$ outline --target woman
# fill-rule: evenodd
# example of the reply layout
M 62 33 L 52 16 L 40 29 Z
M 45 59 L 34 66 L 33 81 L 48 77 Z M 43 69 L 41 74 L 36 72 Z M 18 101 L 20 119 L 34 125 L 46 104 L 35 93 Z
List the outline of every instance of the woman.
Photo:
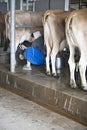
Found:
M 24 46 L 23 46 L 25 50 L 24 52 L 24 56 L 27 61 L 27 63 L 23 68 L 23 70 L 32 70 L 31 65 L 32 64 L 37 65 L 41 65 L 45 63 L 45 59 L 44 48 L 44 40 L 40 32 L 41 31 L 37 31 L 35 32 L 31 35 L 32 39 L 32 43 L 31 47 L 28 47 L 28 48 Z

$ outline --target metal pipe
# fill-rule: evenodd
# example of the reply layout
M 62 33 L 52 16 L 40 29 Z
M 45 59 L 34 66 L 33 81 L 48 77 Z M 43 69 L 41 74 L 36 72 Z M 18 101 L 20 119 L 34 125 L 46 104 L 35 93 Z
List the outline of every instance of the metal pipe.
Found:
M 69 0 L 65 0 L 65 11 L 68 11 L 69 9 Z
M 20 10 L 23 10 L 23 0 L 20 0 Z
M 35 4 L 36 4 L 34 0 L 33 2 L 33 12 L 35 12 Z
M 28 11 L 29 10 L 28 5 L 28 0 L 26 0 L 26 10 Z
M 30 25 L 16 25 L 16 28 L 43 28 L 43 26 Z
M 15 66 L 16 62 L 15 57 L 15 0 L 11 0 L 10 3 L 11 1 L 10 5 L 11 3 L 11 55 L 10 59 L 11 63 L 10 66 L 11 72 L 15 72 Z
M 49 0 L 48 3 L 49 11 L 51 8 L 51 1 Z

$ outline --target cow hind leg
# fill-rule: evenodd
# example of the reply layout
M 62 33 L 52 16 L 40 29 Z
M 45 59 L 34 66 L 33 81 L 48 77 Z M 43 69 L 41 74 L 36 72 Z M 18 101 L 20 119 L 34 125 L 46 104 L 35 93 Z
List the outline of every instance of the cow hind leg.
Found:
M 50 62 L 50 57 L 51 49 L 48 45 L 47 49 L 46 62 L 46 73 L 47 75 L 51 75 Z
M 75 71 L 75 59 L 74 61 L 75 48 L 72 46 L 70 46 L 70 54 L 68 64 L 69 62 L 70 75 L 70 84 L 71 88 L 76 88 L 77 87 L 75 79 L 75 73 L 74 75 Z
M 81 79 L 83 90 L 87 90 L 87 86 L 86 77 L 86 64 L 87 66 L 86 62 L 86 58 L 87 60 L 86 56 L 83 55 L 82 57 L 82 54 L 79 62 L 79 68 Z
M 51 57 L 52 71 L 52 74 L 54 77 L 57 76 L 56 67 L 56 56 L 58 52 L 57 48 L 53 48 L 52 50 Z

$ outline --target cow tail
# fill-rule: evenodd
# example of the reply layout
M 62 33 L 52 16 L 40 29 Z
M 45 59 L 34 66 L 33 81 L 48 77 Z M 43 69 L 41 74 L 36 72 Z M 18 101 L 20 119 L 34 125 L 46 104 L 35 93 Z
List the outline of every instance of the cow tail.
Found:
M 44 14 L 43 21 L 43 25 L 46 29 L 46 25 L 49 29 L 48 21 L 47 23 L 48 16 L 50 15 L 50 12 L 48 11 Z M 44 37 L 45 36 L 45 32 L 44 31 Z M 46 42 L 43 43 L 46 44 Z M 45 37 L 44 38 L 45 41 Z M 44 28 L 44 30 L 45 30 L 45 29 Z
M 70 40 L 73 40 L 71 34 L 71 27 L 72 19 L 72 15 L 66 18 L 66 37 L 68 42 L 68 38 Z
M 70 41 L 71 42 L 73 42 L 70 44 L 76 45 L 74 44 L 78 42 L 77 41 L 73 32 L 72 27 L 72 23 L 73 19 L 76 14 L 72 15 L 71 14 L 68 18 L 67 16 L 66 23 L 66 37 L 67 39 L 67 36 Z
M 48 12 L 47 12 L 44 14 L 43 23 L 45 23 L 47 19 L 50 14 L 49 10 Z

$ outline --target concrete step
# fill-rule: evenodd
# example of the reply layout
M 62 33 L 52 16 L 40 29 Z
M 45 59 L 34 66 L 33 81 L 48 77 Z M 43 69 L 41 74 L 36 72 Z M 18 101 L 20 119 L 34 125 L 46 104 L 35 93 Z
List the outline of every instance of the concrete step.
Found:
M 45 74 L 45 66 L 42 66 L 38 67 L 32 66 L 33 70 L 31 71 L 24 71 L 22 70 L 22 66 L 17 67 L 15 73 L 11 73 L 9 70 L 9 65 L 4 65 L 0 64 L 0 84 L 4 87 L 17 93 L 36 102 L 41 105 L 50 109 L 58 113 L 60 113 L 79 122 L 85 124 L 83 125 L 87 125 L 87 92 L 85 92 L 81 89 L 80 85 L 78 89 L 71 89 L 69 85 L 69 73 L 68 68 L 63 69 L 61 73 L 61 77 L 59 79 L 57 78 L 50 77 Z
M 27 100 L 26 99 L 22 97 L 12 93 L 6 90 L 7 89 L 0 88 L 0 130 L 87 130 L 87 127 L 81 124 L 74 121 L 49 110 L 31 101 Z

